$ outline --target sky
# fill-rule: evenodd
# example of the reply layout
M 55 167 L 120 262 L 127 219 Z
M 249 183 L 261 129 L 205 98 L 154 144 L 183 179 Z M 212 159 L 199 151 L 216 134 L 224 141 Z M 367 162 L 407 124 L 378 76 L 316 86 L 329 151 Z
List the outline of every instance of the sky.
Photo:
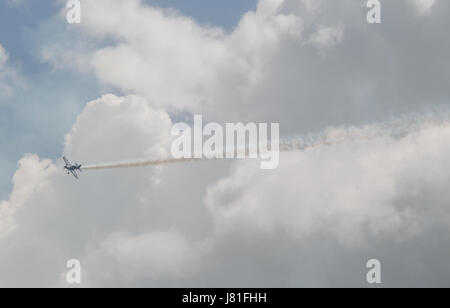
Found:
M 11 180 L 16 169 L 17 161 L 26 153 L 30 152 L 54 159 L 60 156 L 63 147 L 62 140 L 86 102 L 99 96 L 102 92 L 95 79 L 75 74 L 63 68 L 57 71 L 48 63 L 42 60 L 38 55 L 41 44 L 38 40 L 44 37 L 51 40 L 63 36 L 64 33 L 55 34 L 51 28 L 51 20 L 64 8 L 65 3 L 46 0 L 37 2 L 12 0 L 0 2 L 0 42 L 7 51 L 10 65 L 25 80 L 14 96 L 2 99 L 1 110 L 1 143 L 9 145 L 1 153 L 2 176 L 0 180 L 0 196 L 6 199 L 12 188 Z M 256 7 L 256 0 L 210 1 L 197 0 L 188 2 L 176 0 L 166 1 L 151 0 L 147 3 L 177 10 L 201 23 L 219 26 L 230 32 L 245 12 Z
M 443 0 L 402 0 L 382 3 L 382 24 L 368 24 L 366 1 L 354 0 L 213 0 L 172 1 L 110 0 L 82 1 L 82 23 L 68 25 L 64 0 L 9 0 L 0 2 L 0 260 L 0 286 L 68 287 L 65 277 L 67 259 L 79 259 L 82 265 L 83 286 L 218 287 L 366 287 L 366 261 L 375 258 L 381 261 L 383 286 L 450 286 L 449 250 L 450 118 L 450 41 L 448 37 L 450 2 Z M 83 172 L 79 182 L 64 174 L 61 155 L 86 165 L 140 158 L 168 158 L 172 141 L 171 128 L 180 119 L 190 121 L 194 114 L 202 114 L 205 121 L 279 123 L 281 136 L 324 140 L 327 145 L 282 153 L 278 169 L 260 170 L 258 161 L 211 161 L 157 167 Z

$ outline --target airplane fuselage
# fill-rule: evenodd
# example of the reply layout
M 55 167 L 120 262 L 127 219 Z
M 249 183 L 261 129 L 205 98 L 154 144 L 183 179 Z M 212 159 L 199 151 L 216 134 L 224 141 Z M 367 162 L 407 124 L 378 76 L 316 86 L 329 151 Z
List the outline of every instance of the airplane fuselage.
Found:
M 69 171 L 74 171 L 81 170 L 81 165 L 77 165 L 73 166 L 65 166 L 64 168 L 68 170 Z

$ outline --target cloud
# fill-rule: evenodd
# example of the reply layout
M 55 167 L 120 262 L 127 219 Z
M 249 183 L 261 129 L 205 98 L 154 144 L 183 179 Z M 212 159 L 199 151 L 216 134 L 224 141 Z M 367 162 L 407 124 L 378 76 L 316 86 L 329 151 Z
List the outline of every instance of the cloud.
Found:
M 110 94 L 88 103 L 65 138 L 64 152 L 71 160 L 86 164 L 152 157 L 159 158 L 169 156 L 172 123 L 180 114 L 200 112 L 208 119 L 231 122 L 259 121 L 280 122 L 284 134 L 319 131 L 323 141 L 344 140 L 313 148 L 282 153 L 278 170 L 260 170 L 258 161 L 215 161 L 154 168 L 82 172 L 80 182 L 65 174 L 62 163 L 27 154 L 19 162 L 11 195 L 0 204 L 0 286 L 67 286 L 64 277 L 66 260 L 77 258 L 82 262 L 83 286 L 227 287 L 366 286 L 366 261 L 373 258 L 381 259 L 384 286 L 445 286 L 450 284 L 448 267 L 450 214 L 448 208 L 450 119 L 446 110 L 423 116 L 406 116 L 391 123 L 366 124 L 391 115 L 431 109 L 448 101 L 449 46 L 445 31 L 430 31 L 447 28 L 447 18 L 440 15 L 432 19 L 414 17 L 407 1 L 386 2 L 383 6 L 396 22 L 385 21 L 376 27 L 366 24 L 360 5 L 349 1 L 259 1 L 257 9 L 244 15 L 234 30 L 228 33 L 219 28 L 201 25 L 177 12 L 150 7 L 141 1 L 98 0 L 83 3 L 83 23 L 67 31 L 77 39 L 74 47 L 65 40 L 43 46 L 45 60 L 64 68 L 77 50 L 74 67 L 82 74 L 92 72 L 100 82 L 128 95 L 121 96 Z M 432 12 L 448 10 L 448 2 L 436 1 Z
M 435 0 L 414 0 L 413 2 L 415 7 L 417 11 L 420 15 L 424 15 L 430 13 L 435 3 Z
M 247 12 L 231 32 L 226 32 L 219 28 L 202 25 L 178 13 L 149 6 L 138 0 L 128 1 L 91 1 L 84 5 L 84 21 L 78 28 L 69 27 L 74 36 L 80 39 L 80 46 L 65 48 L 50 46 L 45 48 L 58 50 L 59 58 L 68 55 L 63 62 L 82 63 L 86 72 L 93 72 L 99 81 L 116 89 L 121 93 L 133 93 L 147 98 L 152 105 L 165 108 L 171 112 L 201 112 L 208 119 L 220 121 L 282 121 L 285 134 L 315 130 L 344 123 L 361 124 L 368 121 L 380 121 L 393 114 L 405 113 L 422 108 L 433 108 L 446 102 L 450 94 L 444 82 L 450 71 L 446 60 L 450 47 L 443 31 L 436 30 L 448 27 L 448 19 L 443 16 L 430 19 L 414 18 L 411 9 L 411 1 L 392 1 L 383 3 L 383 10 L 386 14 L 382 24 L 376 27 L 365 22 L 364 8 L 351 1 L 259 1 L 256 10 Z M 450 5 L 445 1 L 436 1 L 432 7 L 438 11 L 447 11 Z M 81 51 L 74 57 L 69 56 L 73 49 Z M 431 7 L 430 2 L 421 2 L 423 7 Z M 46 57 L 50 63 L 54 56 Z M 437 48 L 424 48 L 431 45 Z
M 277 231 L 282 232 L 295 239 L 301 240 L 319 232 L 324 232 L 348 245 L 361 244 L 372 238 L 378 240 L 396 234 L 397 239 L 408 239 L 417 232 L 425 232 L 431 227 L 427 222 L 437 219 L 432 217 L 438 211 L 445 227 L 450 223 L 448 210 L 441 204 L 431 204 L 416 207 L 401 201 L 420 196 L 430 187 L 445 187 L 449 177 L 447 171 L 438 171 L 440 164 L 445 165 L 450 163 L 444 155 L 450 148 L 445 141 L 450 131 L 450 127 L 446 124 L 442 127 L 438 125 L 423 126 L 420 130 L 398 139 L 391 136 L 379 136 L 369 141 L 351 141 L 357 137 L 350 137 L 347 142 L 329 147 L 325 146 L 302 152 L 285 154 L 283 166 L 273 174 L 265 176 L 254 170 L 251 164 L 244 166 L 209 190 L 207 203 L 217 219 L 217 223 L 225 232 L 253 228 L 260 232 L 271 234 Z M 435 165 L 427 163 L 427 167 L 421 167 L 422 163 L 431 161 L 440 163 Z M 331 129 L 330 134 L 339 134 L 339 129 Z M 418 167 L 422 170 L 419 175 L 416 171 Z
M 101 243 L 96 251 L 92 252 L 87 259 L 87 263 L 91 265 L 96 270 L 91 271 L 89 275 L 93 278 L 104 283 L 116 280 L 116 283 L 122 283 L 126 282 L 131 283 L 140 277 L 150 280 L 161 279 L 176 279 L 187 275 L 191 270 L 187 267 L 192 266 L 193 256 L 196 252 L 183 235 L 176 231 L 166 230 L 168 231 L 159 231 L 136 234 L 113 233 Z M 107 272 L 114 274 L 113 279 L 104 275 L 97 269 L 102 268 Z M 123 277 L 124 281 L 119 282 L 118 277 Z M 108 265 L 102 266 L 105 261 Z
M 0 99 L 11 96 L 11 89 L 6 83 L 6 77 L 7 73 L 5 67 L 9 57 L 6 51 L 2 45 L 0 43 Z
M 318 29 L 317 32 L 313 33 L 310 40 L 314 44 L 318 47 L 329 47 L 337 44 L 341 42 L 343 38 L 344 32 L 344 31 L 341 27 L 337 26 L 333 27 L 326 27 Z
M 293 15 L 274 15 L 281 2 L 265 1 L 261 2 L 257 13 L 250 12 L 241 20 L 242 26 L 230 36 L 225 34 L 222 29 L 198 25 L 195 21 L 170 10 L 164 10 L 143 5 L 140 0 L 107 2 L 103 1 L 83 4 L 85 14 L 81 26 L 82 32 L 90 38 L 114 40 L 117 44 L 85 52 L 84 62 L 89 63 L 99 79 L 105 83 L 116 87 L 123 91 L 143 95 L 156 105 L 179 110 L 187 109 L 192 110 L 213 102 L 215 89 L 220 87 L 223 81 L 222 76 L 231 82 L 233 87 L 244 88 L 246 84 L 256 81 L 262 68 L 258 66 L 261 57 L 278 43 L 280 35 L 287 35 L 294 38 L 300 35 L 302 27 L 299 18 Z M 50 46 L 42 51 L 48 60 L 48 50 L 61 50 L 60 47 Z M 120 19 L 124 26 L 119 29 L 115 26 Z M 116 61 L 122 61 L 123 66 L 110 65 Z M 66 59 L 71 57 L 66 53 L 62 52 Z M 243 44 L 242 48 L 236 48 L 239 44 Z M 118 10 L 124 14 L 117 14 Z
M 5 286 L 64 286 L 65 261 L 77 257 L 82 263 L 85 286 L 266 286 L 363 285 L 365 256 L 379 256 L 402 273 L 404 257 L 416 252 L 414 244 L 418 239 L 429 241 L 437 235 L 442 244 L 432 248 L 438 263 L 421 264 L 425 272 L 409 273 L 422 286 L 420 278 L 437 274 L 435 266 L 445 261 L 450 214 L 445 200 L 450 179 L 448 172 L 450 127 L 448 116 L 424 117 L 399 120 L 403 133 L 384 124 L 355 128 L 328 128 L 323 138 L 333 140 L 346 136 L 342 143 L 283 153 L 279 169 L 269 171 L 259 170 L 257 161 L 244 162 L 209 162 L 152 168 L 142 168 L 83 173 L 79 182 L 64 174 L 61 163 L 41 159 L 35 155 L 26 155 L 20 162 L 14 180 L 14 189 L 9 199 L 0 204 L 1 238 L 0 283 Z M 107 95 L 88 104 L 66 138 L 65 152 L 69 157 L 82 161 L 104 159 L 112 160 L 135 155 L 166 155 L 170 144 L 170 119 L 164 111 L 154 108 L 144 99 L 134 96 L 121 97 Z M 385 284 L 395 286 L 410 284 L 400 276 L 386 275 Z M 422 285 L 441 285 L 449 283 L 441 269 L 441 278 Z M 338 272 L 350 278 L 343 282 L 336 277 L 326 277 L 322 274 Z M 360 274 L 352 270 L 357 261 L 361 263 Z M 403 247 L 402 252 L 391 248 L 393 244 Z
M 136 96 L 129 96 L 125 98 L 120 98 L 113 95 L 107 95 L 97 100 L 88 103 L 84 111 L 77 119 L 70 134 L 66 135 L 65 146 L 65 153 L 75 159 L 97 161 L 106 161 L 126 159 L 132 157 L 154 157 L 158 158 L 167 157 L 166 149 L 171 139 L 168 129 L 171 125 L 171 120 L 166 112 L 150 108 L 145 100 Z M 102 129 L 99 130 L 97 123 L 98 119 L 109 119 L 103 122 Z M 120 149 L 117 149 L 117 141 L 120 141 Z M 91 138 L 85 138 L 88 134 Z M 123 121 L 127 121 L 125 126 Z
M 140 201 L 139 190 L 145 190 L 159 179 L 158 172 L 154 168 L 149 174 L 145 168 L 142 172 L 117 175 L 109 174 L 91 174 L 90 178 L 93 182 L 87 181 L 76 183 L 64 175 L 61 162 L 52 162 L 40 159 L 35 155 L 27 155 L 20 161 L 14 180 L 14 188 L 9 199 L 1 203 L 2 239 L 2 246 L 7 247 L 11 240 L 20 240 L 10 250 L 11 255 L 24 257 L 21 244 L 29 243 L 31 247 L 45 238 L 49 251 L 56 250 L 63 254 L 73 252 L 75 257 L 81 253 L 79 249 L 88 243 L 98 227 L 98 235 L 102 237 L 121 230 L 114 224 L 125 219 L 130 208 L 145 200 Z M 86 156 L 90 159 L 118 159 L 131 153 L 138 156 L 153 155 L 161 155 L 161 148 L 167 148 L 167 144 L 170 140 L 170 120 L 164 112 L 150 109 L 141 99 L 134 97 L 119 98 L 112 96 L 106 96 L 87 105 L 85 110 L 80 116 L 66 139 L 65 152 L 71 159 L 85 161 Z M 4 268 L 0 270 L 5 279 L 0 282 L 4 285 L 15 284 L 41 284 L 37 279 L 28 281 L 24 275 L 13 279 L 10 275 L 16 275 L 21 265 L 19 261 L 14 268 Z M 56 254 L 47 260 L 45 251 L 37 250 L 36 259 L 43 258 L 52 263 L 60 254 Z M 131 194 L 121 189 L 123 180 L 134 186 L 136 190 Z M 99 120 L 108 113 L 108 120 L 100 120 L 103 124 L 98 127 Z M 123 147 L 117 148 L 117 142 L 121 142 Z M 57 283 L 58 274 L 51 283 Z M 116 194 L 109 190 L 115 186 Z M 91 207 L 99 202 L 104 205 Z M 9 253 L 4 253 L 3 257 L 8 258 Z M 33 268 L 29 274 L 33 277 Z M 68 260 L 58 260 L 64 263 Z M 87 215 L 92 218 L 86 220 Z M 109 187 L 104 186 L 107 182 Z M 93 229 L 85 224 L 91 225 Z
M 54 171 L 49 160 L 41 160 L 35 155 L 28 154 L 18 163 L 18 171 L 15 175 L 13 181 L 15 189 L 11 195 L 8 201 L 3 201 L 0 205 L 1 228 L 0 237 L 1 238 L 5 236 L 15 228 L 15 224 L 13 218 L 17 210 L 18 210 L 27 202 L 34 191 L 38 190 L 46 183 L 43 183 L 49 172 Z
M 11 97 L 13 94 L 15 89 L 24 86 L 24 83 L 21 76 L 16 67 L 15 67 L 9 63 L 9 55 L 5 48 L 0 43 L 0 104 L 4 100 Z
M 0 43 L 0 68 L 2 68 L 4 64 L 5 64 L 8 59 L 8 53 L 7 55 L 6 51 L 2 45 Z

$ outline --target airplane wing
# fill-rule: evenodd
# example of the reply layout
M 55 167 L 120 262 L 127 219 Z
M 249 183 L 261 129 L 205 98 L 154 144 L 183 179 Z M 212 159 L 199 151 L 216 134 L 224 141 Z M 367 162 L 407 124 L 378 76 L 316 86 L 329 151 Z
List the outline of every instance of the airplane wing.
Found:
M 63 159 L 67 166 L 70 166 L 71 165 L 67 158 L 65 157 L 63 157 Z
M 72 170 L 69 172 L 71 172 L 73 176 L 77 179 L 79 179 L 79 178 L 76 172 Z

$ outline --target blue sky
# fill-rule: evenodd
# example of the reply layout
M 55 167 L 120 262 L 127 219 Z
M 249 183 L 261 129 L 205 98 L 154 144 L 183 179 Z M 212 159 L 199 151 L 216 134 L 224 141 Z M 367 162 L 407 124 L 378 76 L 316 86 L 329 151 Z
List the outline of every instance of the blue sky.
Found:
M 55 70 L 46 63 L 41 62 L 36 53 L 41 46 L 40 37 L 52 38 L 51 27 L 46 27 L 49 21 L 62 9 L 55 1 L 45 1 L 25 1 L 17 5 L 12 5 L 5 1 L 0 2 L 0 42 L 6 50 L 9 56 L 8 64 L 21 76 L 22 84 L 16 88 L 14 94 L 0 103 L 0 142 L 2 146 L 0 153 L 0 199 L 6 199 L 12 187 L 12 177 L 16 169 L 17 161 L 26 153 L 35 153 L 42 157 L 57 159 L 61 153 L 65 134 L 69 131 L 76 117 L 84 107 L 87 101 L 94 99 L 104 93 L 105 89 L 98 86 L 96 80 L 89 76 L 80 75 L 75 72 L 66 70 Z M 227 1 L 193 0 L 188 1 L 180 0 L 151 0 L 147 3 L 166 8 L 175 8 L 183 14 L 194 18 L 200 23 L 215 25 L 230 30 L 236 25 L 242 15 L 256 6 L 256 0 L 231 0 Z M 59 34 L 55 33 L 55 41 Z

